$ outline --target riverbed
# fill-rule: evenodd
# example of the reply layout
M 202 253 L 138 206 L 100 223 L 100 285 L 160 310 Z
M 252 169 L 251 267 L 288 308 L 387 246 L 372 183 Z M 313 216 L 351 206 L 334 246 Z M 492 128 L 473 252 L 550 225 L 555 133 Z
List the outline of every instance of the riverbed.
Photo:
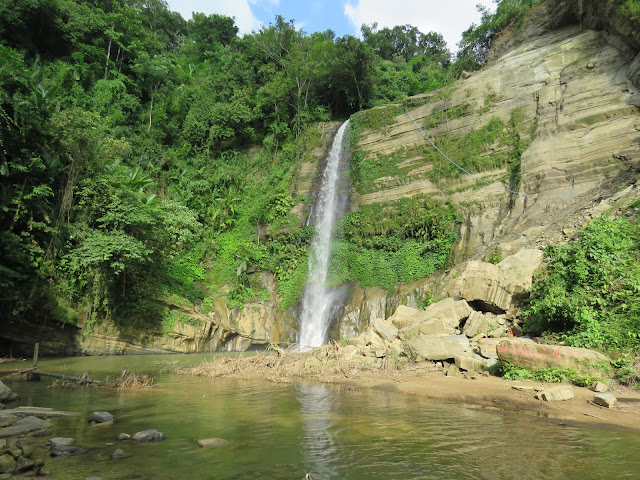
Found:
M 309 472 L 314 479 L 561 479 L 636 478 L 640 467 L 640 435 L 633 431 L 588 428 L 485 407 L 438 401 L 376 389 L 304 382 L 280 385 L 256 379 L 221 379 L 172 374 L 176 364 L 193 365 L 212 355 L 174 355 L 170 356 L 86 357 L 40 361 L 40 370 L 72 374 L 88 370 L 94 379 L 119 373 L 124 367 L 156 376 L 153 388 L 117 391 L 99 388 L 67 390 L 47 388 L 51 381 L 6 383 L 22 397 L 20 404 L 78 411 L 80 416 L 56 420 L 52 436 L 75 437 L 77 445 L 89 451 L 81 456 L 48 459 L 45 467 L 54 479 L 62 480 L 98 476 L 108 479 L 301 479 Z M 166 441 L 144 444 L 115 440 L 120 432 L 131 433 L 151 428 L 164 432 Z M 90 426 L 86 420 L 93 411 L 110 411 L 116 418 L 115 424 Z M 196 440 L 214 437 L 229 441 L 228 445 L 210 449 L 199 448 Z M 124 449 L 126 457 L 117 461 L 109 459 L 116 448 Z

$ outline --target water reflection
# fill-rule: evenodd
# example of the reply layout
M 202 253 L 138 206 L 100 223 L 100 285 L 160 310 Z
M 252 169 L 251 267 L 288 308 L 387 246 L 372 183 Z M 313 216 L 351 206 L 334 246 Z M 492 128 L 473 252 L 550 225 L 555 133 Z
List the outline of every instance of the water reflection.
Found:
M 300 447 L 306 469 L 313 474 L 314 478 L 325 479 L 339 478 L 336 467 L 338 463 L 338 451 L 335 439 L 331 432 L 332 426 L 331 416 L 335 395 L 335 390 L 329 391 L 325 385 L 319 384 L 300 384 L 296 389 L 296 393 L 300 406 L 300 414 L 302 426 L 302 431 L 300 439 Z

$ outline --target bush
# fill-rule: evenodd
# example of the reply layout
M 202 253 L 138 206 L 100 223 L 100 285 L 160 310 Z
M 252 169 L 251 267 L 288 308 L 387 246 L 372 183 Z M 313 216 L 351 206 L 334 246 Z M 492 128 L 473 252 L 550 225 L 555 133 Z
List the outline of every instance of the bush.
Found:
M 593 220 L 581 231 L 577 242 L 568 245 L 548 247 L 545 252 L 548 262 L 545 272 L 534 282 L 530 304 L 524 314 L 526 330 L 536 334 L 555 332 L 560 333 L 560 338 L 570 345 L 605 350 L 624 350 L 639 349 L 640 342 L 640 229 L 637 223 L 622 218 L 615 220 L 605 216 Z

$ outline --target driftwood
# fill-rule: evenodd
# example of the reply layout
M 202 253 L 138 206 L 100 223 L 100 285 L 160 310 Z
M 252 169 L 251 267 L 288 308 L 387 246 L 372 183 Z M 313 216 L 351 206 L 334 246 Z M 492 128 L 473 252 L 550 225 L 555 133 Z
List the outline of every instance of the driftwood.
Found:
M 101 384 L 101 382 L 96 380 L 92 380 L 89 376 L 87 372 L 83 373 L 78 377 L 54 373 L 45 372 L 33 369 L 30 374 L 51 377 L 81 383 Z
M 77 377 L 73 376 L 41 371 L 36 368 L 38 367 L 32 367 L 28 368 L 9 370 L 0 372 L 0 375 L 7 376 L 24 376 L 28 379 L 35 377 L 42 376 L 57 378 L 82 384 L 91 384 L 100 385 L 102 382 L 96 380 L 92 380 L 86 372 Z

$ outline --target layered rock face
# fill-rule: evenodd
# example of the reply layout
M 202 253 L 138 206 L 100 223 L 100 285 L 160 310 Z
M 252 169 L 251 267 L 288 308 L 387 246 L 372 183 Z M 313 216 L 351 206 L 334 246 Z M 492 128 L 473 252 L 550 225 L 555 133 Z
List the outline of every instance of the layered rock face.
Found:
M 519 173 L 506 166 L 477 174 L 491 184 L 486 186 L 467 174 L 444 181 L 433 181 L 435 165 L 419 153 L 404 160 L 402 177 L 386 177 L 374 183 L 375 189 L 356 198 L 357 204 L 394 202 L 400 198 L 423 194 L 454 202 L 466 214 L 461 240 L 456 248 L 456 260 L 482 257 L 496 249 L 504 256 L 522 248 L 563 241 L 592 216 L 600 214 L 622 198 L 628 200 L 637 195 L 637 181 L 640 170 L 640 89 L 634 84 L 637 53 L 615 34 L 569 26 L 527 40 L 511 49 L 503 48 L 502 55 L 487 67 L 456 83 L 451 88 L 411 98 L 408 102 L 409 112 L 416 122 L 447 153 L 447 139 L 460 137 L 479 130 L 493 118 L 501 119 L 506 128 L 512 128 L 516 117 L 515 133 L 525 149 L 512 155 L 519 155 Z M 400 114 L 382 131 L 363 131 L 359 144 L 368 159 L 429 145 L 408 114 Z M 511 143 L 489 146 L 479 157 L 487 159 L 514 148 Z M 513 184 L 501 181 L 515 174 L 522 180 Z M 523 196 L 505 192 L 505 186 L 521 191 Z M 463 164 L 465 158 L 452 158 Z

